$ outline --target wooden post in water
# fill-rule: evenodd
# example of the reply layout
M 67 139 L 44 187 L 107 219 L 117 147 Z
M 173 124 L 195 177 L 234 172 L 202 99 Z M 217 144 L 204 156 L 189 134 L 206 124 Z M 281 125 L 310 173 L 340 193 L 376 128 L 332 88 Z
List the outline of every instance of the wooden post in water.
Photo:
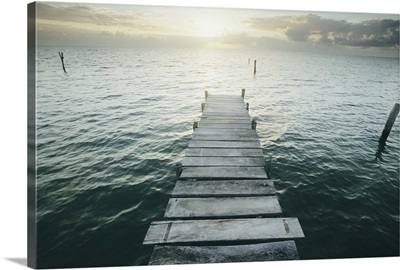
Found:
M 206 103 L 201 103 L 201 109 L 203 113 Z
M 256 60 L 254 60 L 254 74 L 256 74 Z
M 243 88 L 241 93 L 241 97 L 244 98 L 245 96 L 245 89 Z
M 252 119 L 251 126 L 252 129 L 255 130 L 257 125 L 257 121 L 254 119 Z
M 400 107 L 399 103 L 395 103 L 395 104 L 390 114 L 383 130 L 381 136 L 379 140 L 379 144 L 381 145 L 385 145 L 386 143 L 386 141 L 390 133 L 392 127 L 398 115 L 400 108 Z
M 269 160 L 266 160 L 265 168 L 266 174 L 267 172 L 268 179 L 272 179 L 272 158 L 271 156 Z
M 206 89 L 205 94 L 205 99 L 209 98 L 208 97 L 208 91 Z
M 64 71 L 64 73 L 67 73 L 64 65 L 64 60 L 63 62 L 64 58 L 63 53 L 61 52 L 59 52 L 59 55 L 61 59 L 62 65 L 62 67 Z
M 249 103 L 246 103 L 246 110 L 249 111 Z
M 179 178 L 182 172 L 182 165 L 181 163 L 177 163 L 175 167 L 176 169 L 176 174 L 177 178 Z
M 197 127 L 198 129 L 198 121 L 195 121 L 193 124 L 193 129 L 194 131 Z

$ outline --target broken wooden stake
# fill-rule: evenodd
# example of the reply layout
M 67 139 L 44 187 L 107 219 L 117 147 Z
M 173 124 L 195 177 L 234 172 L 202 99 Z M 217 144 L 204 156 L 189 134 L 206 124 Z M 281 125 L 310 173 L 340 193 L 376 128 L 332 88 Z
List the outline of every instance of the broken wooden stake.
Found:
M 175 166 L 176 170 L 176 174 L 177 178 L 179 178 L 182 172 L 182 165 L 181 163 L 177 163 Z
M 194 130 L 199 127 L 198 124 L 200 122 L 196 121 L 193 123 L 193 130 Z
M 251 127 L 254 131 L 256 129 L 257 123 L 256 119 L 252 119 L 251 126 Z
M 65 68 L 64 61 L 64 57 L 62 52 L 59 52 L 59 55 L 61 59 L 62 65 L 62 67 L 64 71 L 64 73 L 68 73 L 67 72 Z
M 265 170 L 267 174 L 268 179 L 272 179 L 272 158 L 271 156 L 269 160 L 266 160 L 265 166 Z
M 379 144 L 384 146 L 389 135 L 392 127 L 397 117 L 400 108 L 399 103 L 395 103 L 390 114 L 383 130 L 381 136 L 379 140 Z

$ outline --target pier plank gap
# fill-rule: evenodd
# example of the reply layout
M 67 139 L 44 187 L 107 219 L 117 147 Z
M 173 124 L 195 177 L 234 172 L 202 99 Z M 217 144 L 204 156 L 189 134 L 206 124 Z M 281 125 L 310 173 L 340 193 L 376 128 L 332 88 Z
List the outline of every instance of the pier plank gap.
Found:
M 182 161 L 182 169 L 165 211 L 164 220 L 152 222 L 143 242 L 144 245 L 155 245 L 149 263 L 151 265 L 262 261 L 300 259 L 294 239 L 305 237 L 298 219 L 294 217 L 284 217 L 275 190 L 273 180 L 269 179 L 265 171 L 266 164 L 259 139 L 248 110 L 248 105 L 244 101 L 245 92 L 243 88 L 241 95 L 213 95 L 206 90 L 206 102 L 201 104 L 202 114 L 201 118 L 194 127 L 194 133 Z

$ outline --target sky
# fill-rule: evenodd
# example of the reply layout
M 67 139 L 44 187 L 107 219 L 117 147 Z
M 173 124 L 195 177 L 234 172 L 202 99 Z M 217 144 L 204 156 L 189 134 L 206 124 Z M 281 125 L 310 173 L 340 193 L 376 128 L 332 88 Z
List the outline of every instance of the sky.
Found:
M 290 11 L 224 8 L 207 8 L 148 6 L 122 4 L 118 5 L 85 3 L 65 3 L 39 2 L 37 8 L 37 41 L 39 45 L 74 46 L 107 46 L 130 47 L 178 47 L 228 49 L 271 49 L 305 51 L 320 51 L 344 53 L 367 54 L 399 57 L 399 14 L 373 14 L 341 12 Z

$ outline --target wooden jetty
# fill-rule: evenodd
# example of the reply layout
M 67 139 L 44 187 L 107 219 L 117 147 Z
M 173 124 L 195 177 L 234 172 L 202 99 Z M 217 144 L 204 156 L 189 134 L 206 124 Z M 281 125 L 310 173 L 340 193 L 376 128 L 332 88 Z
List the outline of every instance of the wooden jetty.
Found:
M 165 211 L 164 220 L 152 222 L 142 244 L 155 246 L 149 262 L 150 265 L 263 261 L 274 260 L 292 260 L 299 259 L 295 239 L 304 237 L 298 218 L 282 217 L 282 211 L 275 192 L 273 181 L 268 178 L 265 170 L 266 164 L 258 136 L 255 129 L 255 123 L 251 120 L 248 110 L 248 104 L 244 104 L 244 89 L 241 96 L 225 95 L 210 95 L 206 91 L 206 103 L 201 106 L 203 111 L 200 121 L 195 123 L 193 136 L 183 159 L 176 184 Z

